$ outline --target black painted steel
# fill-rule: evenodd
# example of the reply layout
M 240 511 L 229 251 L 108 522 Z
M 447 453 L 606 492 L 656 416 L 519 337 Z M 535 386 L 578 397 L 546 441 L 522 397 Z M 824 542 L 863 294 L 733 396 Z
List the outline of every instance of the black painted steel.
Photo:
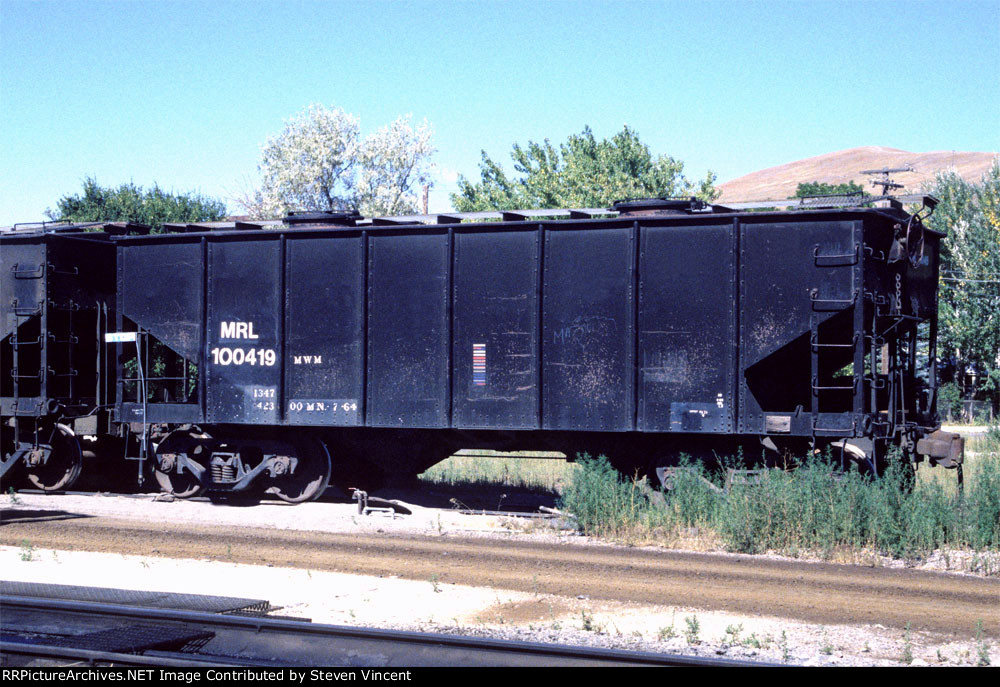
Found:
M 733 356 L 735 333 L 734 285 L 736 277 L 735 224 L 730 221 L 711 225 L 648 226 L 643 229 L 639 273 L 639 409 L 638 426 L 644 431 L 725 433 L 733 432 L 736 413 Z
M 2 416 L 44 416 L 45 421 L 2 422 L 6 454 L 26 459 L 46 450 L 39 428 L 51 434 L 55 421 L 100 411 L 115 400 L 116 434 L 156 440 L 187 424 L 213 438 L 214 462 L 279 481 L 297 469 L 290 447 L 299 431 L 330 446 L 332 465 L 376 464 L 384 474 L 397 469 L 389 454 L 408 452 L 407 471 L 431 464 L 456 448 L 538 449 L 677 453 L 682 438 L 708 456 L 767 438 L 801 440 L 818 449 L 842 439 L 865 439 L 854 450 L 874 454 L 885 441 L 910 446 L 936 426 L 933 344 L 918 356 L 918 338 L 935 333 L 939 238 L 893 200 L 888 207 L 819 208 L 753 212 L 672 199 L 621 203 L 613 209 L 540 210 L 371 219 L 315 213 L 276 222 L 187 225 L 167 234 L 147 234 L 125 225 L 105 225 L 103 233 L 65 227 L 2 234 L 3 379 Z M 20 453 L 10 451 L 9 427 L 37 434 Z M 99 339 L 108 329 L 136 333 L 136 340 L 106 344 Z M 129 457 L 145 457 L 146 444 L 132 440 Z M 165 463 L 183 467 L 184 457 L 164 456 Z M 46 343 L 31 352 L 31 338 Z
M 576 228 L 558 226 L 546 231 L 542 318 L 543 412 L 542 426 L 546 429 L 616 431 L 633 430 L 634 338 L 633 268 L 635 244 L 634 228 L 629 223 L 623 226 Z
M 282 396 L 286 420 L 290 424 L 313 425 L 359 425 L 363 416 L 364 380 L 364 302 L 365 298 L 364 239 L 359 232 L 340 234 L 331 238 L 291 237 L 286 242 L 285 257 L 284 392 Z
M 121 248 L 122 279 L 127 288 L 122 288 L 120 308 L 123 315 L 135 322 L 139 322 L 155 337 L 182 355 L 195 360 L 199 358 L 202 342 L 201 336 L 203 313 L 204 263 L 201 244 L 197 239 L 166 244 L 130 246 Z
M 280 400 L 281 362 L 278 357 L 281 338 L 281 243 L 276 235 L 262 239 L 258 233 L 243 241 L 231 240 L 210 242 L 208 248 L 206 354 L 207 382 L 207 422 L 269 425 L 279 423 L 282 417 Z
M 109 397 L 109 381 L 114 368 L 101 343 L 101 334 L 115 308 L 114 248 L 107 233 L 85 232 L 82 227 L 66 226 L 53 230 L 0 233 L 0 429 L 0 474 L 5 486 L 24 477 L 43 490 L 69 488 L 81 473 L 81 452 L 70 425 L 107 429 L 109 414 L 105 411 Z
M 450 340 L 449 315 L 450 234 L 433 231 L 369 235 L 368 252 L 367 394 L 366 425 L 390 427 L 446 427 L 449 423 L 449 391 Z
M 811 436 L 815 426 L 832 422 L 850 435 L 867 413 L 860 370 L 847 388 L 828 389 L 829 364 L 864 366 L 863 344 L 829 356 L 814 370 L 811 350 L 872 335 L 865 320 L 865 290 L 889 299 L 888 279 L 873 281 L 865 270 L 878 270 L 893 236 L 894 217 L 881 210 L 832 210 L 790 213 L 680 213 L 671 206 L 669 214 L 637 214 L 633 221 L 614 219 L 457 225 L 451 232 L 422 226 L 317 227 L 280 232 L 212 232 L 207 249 L 207 318 L 201 349 L 206 375 L 206 422 L 270 425 L 350 426 L 730 434 L 766 434 L 769 426 L 787 425 L 790 435 Z M 177 352 L 190 356 L 201 296 L 197 249 L 187 234 L 122 239 L 125 313 Z M 906 283 L 924 319 L 935 301 L 936 238 L 929 237 L 926 265 L 909 270 Z M 162 275 L 185 264 L 192 269 L 172 284 L 149 288 L 138 275 Z
M 454 253 L 455 275 L 452 295 L 454 325 L 453 426 L 467 428 L 531 429 L 538 427 L 539 389 L 538 291 L 540 234 L 536 226 L 527 231 L 509 232 L 456 232 Z

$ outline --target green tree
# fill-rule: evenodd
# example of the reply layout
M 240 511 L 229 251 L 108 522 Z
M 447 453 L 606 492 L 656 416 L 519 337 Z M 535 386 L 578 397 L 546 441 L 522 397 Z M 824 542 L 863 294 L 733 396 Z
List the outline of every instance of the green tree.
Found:
M 49 209 L 45 212 L 50 219 L 77 222 L 103 221 L 112 222 L 132 222 L 150 225 L 158 231 L 164 223 L 179 222 L 221 221 L 227 214 L 224 202 L 193 193 L 176 194 L 162 190 L 157 184 L 147 190 L 132 183 L 123 184 L 116 188 L 100 186 L 94 178 L 89 177 L 84 180 L 82 194 L 64 196 L 57 202 L 55 210 Z
M 863 191 L 863 187 L 857 184 L 852 179 L 852 181 L 835 185 L 823 182 L 816 181 L 799 183 L 795 193 L 791 198 L 800 198 L 810 196 L 838 194 L 849 194 L 858 193 Z
M 462 175 L 458 180 L 459 191 L 450 195 L 452 204 L 460 212 L 541 208 L 605 207 L 617 200 L 667 196 L 696 196 L 710 202 L 720 195 L 713 185 L 716 178 L 710 171 L 701 182 L 690 182 L 683 174 L 683 163 L 666 155 L 654 156 L 633 130 L 626 126 L 611 138 L 598 141 L 588 125 L 580 134 L 573 134 L 557 148 L 547 138 L 541 143 L 530 141 L 525 148 L 515 143 L 511 154 L 518 177 L 512 178 L 482 150 L 481 179 L 474 183 Z
M 987 396 L 995 403 L 1000 395 L 1000 156 L 978 183 L 969 183 L 953 171 L 938 174 L 929 192 L 940 200 L 928 223 L 931 228 L 947 234 L 943 242 L 939 296 L 939 357 L 957 359 L 960 372 L 971 367 L 979 372 L 975 387 L 965 389 L 967 395 Z

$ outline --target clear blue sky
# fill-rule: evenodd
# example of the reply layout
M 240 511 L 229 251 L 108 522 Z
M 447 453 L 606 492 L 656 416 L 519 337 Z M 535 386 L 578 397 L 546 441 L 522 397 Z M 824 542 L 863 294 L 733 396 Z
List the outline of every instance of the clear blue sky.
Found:
M 1000 0 L 903 2 L 741 2 L 736 0 L 688 2 L 328 2 L 44 1 L 0 0 L 0 224 L 36 220 L 64 194 L 78 192 L 89 174 L 104 186 L 132 182 L 228 198 L 254 182 L 259 145 L 282 128 L 284 120 L 314 102 L 337 106 L 360 116 L 363 130 L 373 130 L 408 112 L 434 125 L 439 173 L 431 209 L 443 210 L 456 173 L 477 177 L 480 149 L 508 165 L 511 143 L 547 137 L 556 142 L 589 124 L 598 136 L 609 136 L 628 123 L 654 151 L 682 159 L 691 178 L 712 170 L 724 181 L 761 168 L 859 145 L 882 145 L 911 150 L 1000 151 Z

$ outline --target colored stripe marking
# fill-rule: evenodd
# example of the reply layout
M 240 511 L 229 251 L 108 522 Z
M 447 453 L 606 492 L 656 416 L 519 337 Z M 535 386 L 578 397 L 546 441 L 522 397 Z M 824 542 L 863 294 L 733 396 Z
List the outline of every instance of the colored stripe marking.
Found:
M 486 344 L 473 344 L 472 348 L 473 366 L 473 385 L 482 386 L 486 386 Z

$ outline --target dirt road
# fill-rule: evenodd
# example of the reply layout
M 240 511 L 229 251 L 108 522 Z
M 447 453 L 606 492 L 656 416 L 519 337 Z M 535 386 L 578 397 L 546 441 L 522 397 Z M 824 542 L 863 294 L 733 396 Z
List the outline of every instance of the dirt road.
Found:
M 256 527 L 224 528 L 187 524 L 160 524 L 97 516 L 61 518 L 52 511 L 19 509 L 0 511 L 0 544 L 17 546 L 28 540 L 35 547 L 212 560 L 426 580 L 565 596 L 672 605 L 797 619 L 820 624 L 878 624 L 902 629 L 908 622 L 914 630 L 969 636 L 980 620 L 987 636 L 1000 639 L 1000 580 L 919 571 L 787 561 L 745 556 L 728 556 L 600 546 L 515 541 L 492 537 L 433 536 L 282 531 Z

